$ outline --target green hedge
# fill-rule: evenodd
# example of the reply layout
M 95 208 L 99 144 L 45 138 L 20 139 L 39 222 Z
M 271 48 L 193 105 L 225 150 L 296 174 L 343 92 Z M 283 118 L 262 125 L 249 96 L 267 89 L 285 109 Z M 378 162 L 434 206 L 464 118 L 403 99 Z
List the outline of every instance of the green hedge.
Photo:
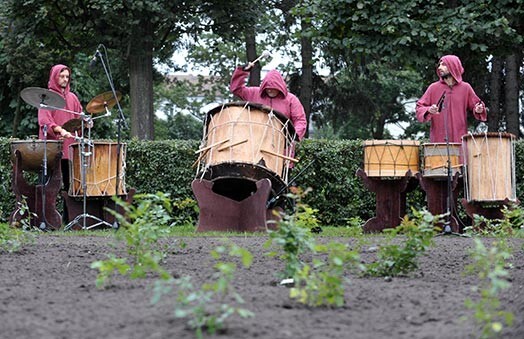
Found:
M 312 161 L 314 162 L 296 180 L 296 184 L 301 187 L 310 187 L 314 190 L 305 198 L 305 202 L 318 210 L 318 216 L 323 225 L 346 225 L 349 219 L 356 218 L 366 220 L 375 214 L 375 195 L 364 188 L 361 178 L 356 176 L 356 171 L 363 166 L 363 153 L 362 140 L 320 140 L 312 139 L 301 142 L 297 149 L 296 156 L 300 161 L 290 174 L 291 179 Z M 144 141 L 127 141 L 126 172 L 126 186 L 135 188 L 142 193 L 154 193 L 160 191 L 169 193 L 179 208 L 177 212 L 185 215 L 182 219 L 195 221 L 198 215 L 194 203 L 186 203 L 194 198 L 191 189 L 191 182 L 195 176 L 195 170 L 192 165 L 196 159 L 195 151 L 199 145 L 199 141 L 192 140 Z M 14 197 L 11 186 L 12 166 L 10 162 L 10 139 L 0 138 L 0 177 L 1 181 L 0 200 L 1 221 L 6 222 L 14 207 Z M 524 193 L 524 169 L 522 165 L 524 158 L 524 143 L 518 140 L 515 147 L 517 187 L 517 197 Z M 422 191 L 419 188 L 408 194 L 408 207 L 422 208 L 425 203 Z

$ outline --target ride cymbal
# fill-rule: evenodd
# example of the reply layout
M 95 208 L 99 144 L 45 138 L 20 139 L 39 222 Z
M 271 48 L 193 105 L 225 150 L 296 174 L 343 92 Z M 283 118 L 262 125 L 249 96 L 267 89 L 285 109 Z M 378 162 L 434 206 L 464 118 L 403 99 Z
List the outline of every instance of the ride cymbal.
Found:
M 27 87 L 20 92 L 21 98 L 28 104 L 40 109 L 51 110 L 60 109 L 65 107 L 65 99 L 59 94 L 53 91 L 47 89 L 36 87 Z
M 93 98 L 87 105 L 86 110 L 90 113 L 95 114 L 93 113 L 98 113 L 105 112 L 106 108 L 111 109 L 115 104 L 116 106 L 117 101 L 121 99 L 121 93 L 117 91 L 116 94 L 116 99 L 112 91 L 108 91 L 98 95 Z

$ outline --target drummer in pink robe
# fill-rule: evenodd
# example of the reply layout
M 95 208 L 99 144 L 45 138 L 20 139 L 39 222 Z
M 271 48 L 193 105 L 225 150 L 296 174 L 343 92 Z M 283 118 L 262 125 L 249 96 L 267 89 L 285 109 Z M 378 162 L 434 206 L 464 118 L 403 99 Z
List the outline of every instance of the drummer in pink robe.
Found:
M 260 87 L 246 87 L 246 80 L 254 64 L 249 62 L 246 67 L 237 67 L 233 73 L 230 85 L 230 91 L 241 99 L 245 101 L 266 105 L 281 113 L 291 121 L 298 136 L 299 140 L 303 139 L 306 132 L 307 122 L 304 109 L 299 99 L 293 94 L 288 91 L 286 84 L 281 74 L 276 70 L 269 71 L 261 83 Z
M 462 76 L 464 69 L 459 58 L 454 55 L 446 55 L 440 58 L 436 71 L 439 80 L 433 83 L 429 86 L 424 94 L 416 103 L 416 116 L 419 122 L 431 122 L 430 133 L 430 141 L 433 143 L 439 143 L 446 142 L 446 133 L 450 143 L 460 143 L 463 135 L 467 134 L 467 120 L 468 112 L 472 112 L 473 116 L 480 121 L 487 121 L 487 116 L 486 109 L 484 104 L 476 94 L 470 84 L 462 80 Z

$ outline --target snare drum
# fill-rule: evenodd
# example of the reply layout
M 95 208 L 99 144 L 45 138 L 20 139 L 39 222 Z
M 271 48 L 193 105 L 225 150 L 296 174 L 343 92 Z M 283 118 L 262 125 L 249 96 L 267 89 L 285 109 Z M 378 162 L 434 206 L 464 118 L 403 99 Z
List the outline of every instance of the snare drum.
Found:
M 409 169 L 412 176 L 419 172 L 419 148 L 420 142 L 412 140 L 367 140 L 363 142 L 364 148 L 364 170 L 368 177 L 404 177 Z
M 449 146 L 449 157 L 451 168 L 451 176 L 461 172 L 462 165 L 461 160 L 461 143 L 425 143 L 423 146 L 424 163 L 423 170 L 423 177 L 433 177 L 438 178 L 443 177 L 447 177 L 448 173 L 448 144 Z
M 85 145 L 85 159 L 85 174 L 86 196 L 91 197 L 121 195 L 127 194 L 125 186 L 125 172 L 126 144 L 120 144 L 120 158 L 118 162 L 118 143 L 112 142 L 96 141 L 89 145 Z M 70 167 L 70 182 L 69 195 L 72 197 L 82 197 L 84 192 L 82 182 L 82 159 L 81 144 L 76 143 L 69 145 Z M 118 189 L 116 188 L 117 184 L 117 174 L 118 176 Z
M 514 153 L 514 144 L 515 136 L 509 133 L 505 133 L 489 132 L 491 133 L 471 134 L 467 134 L 462 137 L 462 144 L 465 161 L 465 182 L 466 198 L 469 202 L 473 201 L 501 203 L 507 200 L 516 202 L 515 158 Z
M 55 163 L 56 156 L 62 153 L 62 141 L 54 140 L 46 140 L 48 141 L 33 139 L 35 140 L 17 140 L 11 141 L 11 160 L 14 165 L 16 160 L 15 153 L 18 150 L 21 154 L 21 169 L 28 171 L 40 171 L 43 167 L 44 156 L 47 156 L 47 168 L 52 169 Z

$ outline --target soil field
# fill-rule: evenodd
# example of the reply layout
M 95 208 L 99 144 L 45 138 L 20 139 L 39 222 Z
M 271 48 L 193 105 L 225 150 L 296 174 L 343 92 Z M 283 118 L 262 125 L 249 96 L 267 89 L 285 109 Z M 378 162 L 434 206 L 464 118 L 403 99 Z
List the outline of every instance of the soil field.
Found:
M 432 338 L 476 338 L 480 334 L 470 311 L 464 305 L 464 300 L 469 297 L 474 299 L 478 296 L 472 289 L 478 282 L 474 276 L 463 276 L 464 267 L 470 262 L 468 251 L 473 245 L 473 239 L 448 236 L 435 238 L 435 244 L 420 260 L 420 268 L 409 276 L 390 279 L 352 276 L 346 286 L 346 305 L 340 308 L 313 308 L 304 306 L 289 298 L 289 289 L 278 284 L 277 273 L 283 270 L 284 265 L 279 259 L 266 256 L 268 250 L 263 247 L 266 237 L 230 237 L 232 241 L 254 253 L 254 262 L 249 269 L 238 267 L 233 285 L 246 302 L 244 306 L 256 315 L 251 319 L 230 318 L 226 330 L 211 337 L 222 338 Z M 108 253 L 123 254 L 123 248 L 113 248 L 113 238 L 100 236 L 61 236 L 44 234 L 17 253 L 0 253 L 0 338 L 58 338 L 71 339 L 98 338 L 195 338 L 195 333 L 187 327 L 186 320 L 174 317 L 175 295 L 165 295 L 158 304 L 152 304 L 154 276 L 134 281 L 118 275 L 105 289 L 96 289 L 95 282 L 97 272 L 89 267 L 93 261 L 106 259 Z M 217 238 L 201 237 L 181 239 L 187 246 L 182 248 L 176 244 L 181 240 L 170 239 L 171 248 L 164 266 L 176 277 L 190 275 L 197 282 L 208 281 L 213 273 L 213 261 L 208 253 L 223 242 Z M 510 271 L 511 288 L 500 294 L 502 309 L 514 313 L 515 319 L 512 327 L 504 329 L 501 338 L 524 338 L 524 256 L 522 247 L 524 239 L 512 239 L 513 254 Z M 367 248 L 380 245 L 381 237 L 371 237 Z M 362 254 L 363 261 L 370 260 L 376 253 L 366 252 Z M 337 238 L 332 240 L 349 243 L 353 239 Z

